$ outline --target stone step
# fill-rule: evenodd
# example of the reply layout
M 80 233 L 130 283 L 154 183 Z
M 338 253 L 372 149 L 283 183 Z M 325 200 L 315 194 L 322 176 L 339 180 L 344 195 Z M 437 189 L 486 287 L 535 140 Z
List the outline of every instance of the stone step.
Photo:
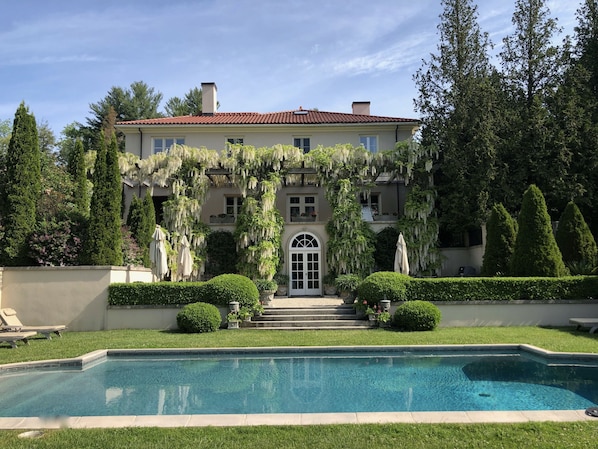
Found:
M 315 316 L 332 315 L 356 315 L 355 311 L 353 307 L 348 308 L 344 307 L 340 307 L 334 308 L 330 307 L 314 308 L 270 308 L 266 307 L 265 310 L 264 315 L 280 316 L 289 315 L 311 315 Z
M 286 329 L 312 329 L 366 329 L 375 327 L 375 323 L 365 320 L 309 320 L 305 321 L 257 321 L 243 322 L 241 327 L 245 328 L 264 329 L 275 329 L 279 330 Z
M 318 321 L 341 320 L 356 320 L 357 318 L 356 313 L 344 314 L 272 314 L 266 313 L 261 316 L 253 317 L 251 321 Z

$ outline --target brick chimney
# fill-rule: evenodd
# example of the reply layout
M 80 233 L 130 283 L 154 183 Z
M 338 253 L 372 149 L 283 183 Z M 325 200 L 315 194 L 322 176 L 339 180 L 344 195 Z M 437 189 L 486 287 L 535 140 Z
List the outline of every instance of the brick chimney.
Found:
M 362 115 L 370 115 L 370 103 L 369 101 L 363 102 L 358 102 L 356 101 L 352 103 L 352 112 L 353 114 Z
M 217 108 L 217 88 L 215 82 L 208 82 L 204 83 L 201 83 L 202 97 L 202 115 L 215 115 Z

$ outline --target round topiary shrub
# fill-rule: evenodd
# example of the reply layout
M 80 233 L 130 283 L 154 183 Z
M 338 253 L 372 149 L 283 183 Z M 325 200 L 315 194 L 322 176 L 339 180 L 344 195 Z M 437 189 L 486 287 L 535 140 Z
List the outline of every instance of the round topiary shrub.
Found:
M 259 293 L 257 288 L 253 281 L 247 277 L 237 274 L 225 274 L 214 277 L 198 288 L 199 301 L 217 305 L 227 306 L 232 301 L 239 302 L 240 307 L 246 306 L 248 309 L 259 302 Z
M 390 300 L 391 302 L 406 301 L 406 286 L 410 279 L 409 276 L 394 272 L 384 272 L 380 271 L 372 274 L 365 278 L 358 288 L 357 292 L 359 301 L 366 301 L 370 304 L 375 304 L 384 299 Z
M 187 333 L 197 333 L 212 332 L 216 330 L 220 327 L 222 320 L 220 313 L 217 307 L 211 304 L 199 302 L 184 306 L 177 315 L 177 323 L 180 330 Z
M 411 331 L 425 331 L 435 329 L 441 320 L 441 313 L 438 307 L 429 302 L 416 300 L 407 302 L 398 307 L 395 312 L 393 321 L 395 326 L 402 330 Z

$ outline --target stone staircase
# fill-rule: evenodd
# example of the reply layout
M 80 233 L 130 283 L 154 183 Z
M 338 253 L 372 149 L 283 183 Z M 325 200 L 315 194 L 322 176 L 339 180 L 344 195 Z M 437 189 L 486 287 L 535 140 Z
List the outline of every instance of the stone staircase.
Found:
M 241 327 L 245 328 L 260 329 L 293 330 L 324 330 L 357 329 L 367 329 L 375 327 L 375 322 L 368 321 L 367 317 L 364 318 L 358 317 L 352 305 L 310 305 L 308 306 L 272 306 L 266 307 L 263 315 L 254 317 L 248 322 L 241 323 Z

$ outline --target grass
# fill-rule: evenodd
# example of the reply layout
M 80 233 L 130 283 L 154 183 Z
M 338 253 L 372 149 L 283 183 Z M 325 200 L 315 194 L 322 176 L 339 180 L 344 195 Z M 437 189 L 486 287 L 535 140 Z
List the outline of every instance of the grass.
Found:
M 2 447 L 20 448 L 118 448 L 145 449 L 169 447 L 178 448 L 327 448 L 491 448 L 580 448 L 595 447 L 598 436 L 598 420 L 587 422 L 441 425 L 413 424 L 293 426 L 226 428 L 185 428 L 169 429 L 147 428 L 105 429 L 63 429 L 46 431 L 42 437 L 34 440 L 17 438 L 20 431 L 0 431 Z M 92 332 L 66 332 L 63 338 L 50 341 L 36 338 L 29 345 L 13 350 L 6 346 L 0 346 L 0 363 L 74 357 L 97 349 L 120 348 L 228 347 L 271 346 L 386 345 L 524 343 L 555 351 L 597 353 L 598 349 L 598 336 L 567 328 L 507 327 L 481 328 L 443 328 L 433 332 L 403 333 L 383 330 L 353 331 L 257 331 L 253 330 L 223 331 L 207 334 L 183 334 L 175 332 L 151 330 L 123 330 Z

